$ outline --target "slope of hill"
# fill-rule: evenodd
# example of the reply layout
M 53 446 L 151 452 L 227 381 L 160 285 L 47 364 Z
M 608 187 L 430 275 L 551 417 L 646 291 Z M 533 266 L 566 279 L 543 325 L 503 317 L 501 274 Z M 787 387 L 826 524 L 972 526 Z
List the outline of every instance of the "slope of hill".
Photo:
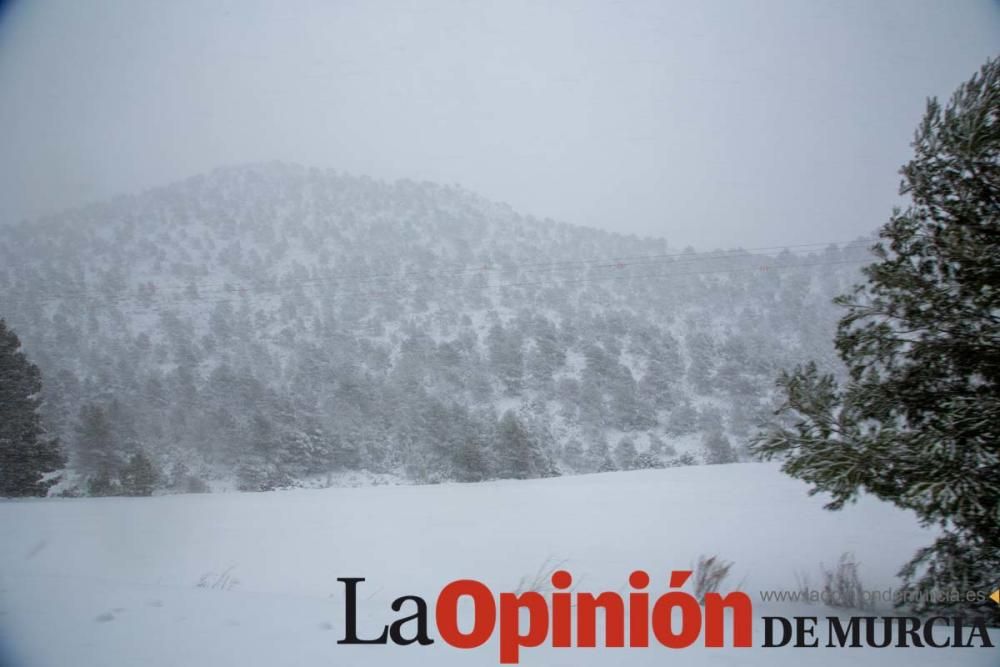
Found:
M 6 535 L 0 543 L 2 641 L 13 664 L 53 667 L 72 664 L 143 665 L 474 665 L 498 665 L 497 636 L 475 650 L 457 650 L 439 641 L 424 647 L 337 645 L 345 629 L 345 594 L 338 577 L 364 577 L 358 604 L 358 628 L 363 637 L 410 611 L 394 614 L 389 605 L 399 595 L 420 595 L 432 605 L 443 585 L 460 577 L 481 580 L 495 592 L 512 591 L 558 563 L 572 574 L 580 592 L 627 591 L 628 573 L 641 568 L 651 573 L 650 593 L 663 594 L 669 570 L 687 568 L 703 553 L 736 562 L 722 589 L 750 594 L 755 615 L 753 649 L 704 649 L 700 643 L 687 649 L 554 649 L 547 645 L 521 651 L 521 665 L 659 664 L 824 665 L 996 665 L 997 649 L 869 648 L 763 649 L 762 615 L 846 616 L 859 611 L 787 602 L 762 602 L 763 589 L 798 590 L 805 576 L 821 587 L 821 563 L 830 569 L 844 550 L 855 553 L 865 589 L 882 591 L 895 585 L 894 572 L 929 537 L 910 514 L 867 497 L 837 513 L 822 510 L 823 498 L 807 496 L 807 485 L 784 476 L 771 464 L 734 464 L 576 476 L 555 479 L 419 486 L 283 491 L 267 494 L 174 495 L 150 498 L 56 499 L 0 502 L 0 522 Z M 893 614 L 891 608 L 878 605 L 866 615 Z M 432 616 L 429 633 L 438 636 Z
M 455 187 L 402 181 L 391 184 L 298 166 L 267 164 L 222 169 L 174 185 L 42 220 L 3 227 L 0 237 L 0 311 L 44 374 L 47 424 L 69 449 L 75 475 L 61 488 L 114 494 L 128 458 L 141 451 L 155 462 L 160 486 L 189 491 L 233 480 L 242 489 L 266 489 L 306 480 L 322 483 L 343 471 L 359 471 L 423 482 L 520 477 L 734 459 L 757 419 L 769 411 L 775 372 L 809 358 L 836 369 L 830 340 L 838 314 L 829 300 L 856 282 L 865 244 L 751 252 L 678 253 L 661 240 L 641 239 L 526 217 Z

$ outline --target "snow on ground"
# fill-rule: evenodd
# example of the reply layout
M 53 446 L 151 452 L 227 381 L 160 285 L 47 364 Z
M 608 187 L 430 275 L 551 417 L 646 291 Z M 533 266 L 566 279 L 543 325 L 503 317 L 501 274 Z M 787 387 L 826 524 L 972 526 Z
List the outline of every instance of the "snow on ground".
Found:
M 843 551 L 852 551 L 859 560 L 866 589 L 894 587 L 896 569 L 931 536 L 910 515 L 869 498 L 838 513 L 822 510 L 823 498 L 806 496 L 806 486 L 781 474 L 770 464 L 733 464 L 466 485 L 396 486 L 136 498 L 20 500 L 0 503 L 0 647 L 0 665 L 108 667 L 346 665 L 497 665 L 497 637 L 479 649 L 459 650 L 438 641 L 430 647 L 338 646 L 344 627 L 343 588 L 336 577 L 366 577 L 360 592 L 359 631 L 370 635 L 399 616 L 388 607 L 396 596 L 421 594 L 431 606 L 430 635 L 438 637 L 432 614 L 436 595 L 447 582 L 461 578 L 481 579 L 496 593 L 515 589 L 522 577 L 531 578 L 546 561 L 564 561 L 582 592 L 628 591 L 627 574 L 641 567 L 652 574 L 651 593 L 666 592 L 668 571 L 692 565 L 700 554 L 714 554 L 736 562 L 726 591 L 738 587 L 753 597 L 755 615 L 833 615 L 823 606 L 760 602 L 759 589 L 796 589 L 796 572 L 818 582 L 820 562 L 832 566 Z M 757 620 L 751 649 L 583 649 L 523 648 L 522 665 L 885 665 L 997 665 L 1000 649 L 762 649 L 763 625 Z

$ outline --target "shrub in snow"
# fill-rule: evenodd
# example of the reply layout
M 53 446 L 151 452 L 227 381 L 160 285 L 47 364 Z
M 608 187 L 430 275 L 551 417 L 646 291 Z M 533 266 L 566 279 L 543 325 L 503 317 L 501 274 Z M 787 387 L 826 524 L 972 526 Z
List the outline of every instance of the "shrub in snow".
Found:
M 828 571 L 822 564 L 823 587 L 822 598 L 829 606 L 846 608 L 865 609 L 868 605 L 864 595 L 864 590 L 859 573 L 860 563 L 855 560 L 853 554 L 846 552 L 841 555 L 835 568 Z
M 722 583 L 727 577 L 733 564 L 716 556 L 707 556 L 701 555 L 694 569 L 694 594 L 700 602 L 704 602 L 705 594 L 712 592 L 719 592 Z

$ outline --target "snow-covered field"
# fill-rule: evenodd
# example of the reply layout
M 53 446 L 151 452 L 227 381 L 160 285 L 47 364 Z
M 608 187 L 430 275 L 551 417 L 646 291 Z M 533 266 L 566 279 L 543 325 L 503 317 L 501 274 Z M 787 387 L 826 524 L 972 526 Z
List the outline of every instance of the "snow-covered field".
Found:
M 431 605 L 430 635 L 437 638 L 432 605 L 443 585 L 460 577 L 482 580 L 496 593 L 513 590 L 550 562 L 562 561 L 582 592 L 628 591 L 627 574 L 642 567 L 652 575 L 651 593 L 666 592 L 669 570 L 689 567 L 700 554 L 716 554 L 736 564 L 724 590 L 741 589 L 753 597 L 755 615 L 830 615 L 837 612 L 821 606 L 761 603 L 760 589 L 796 589 L 796 574 L 819 584 L 821 562 L 831 567 L 843 551 L 855 553 L 866 589 L 883 589 L 896 585 L 895 571 L 930 536 L 907 514 L 869 498 L 838 513 L 822 510 L 823 498 L 806 496 L 806 487 L 767 464 L 735 464 L 468 485 L 390 486 L 241 494 L 234 493 L 126 499 L 55 499 L 0 502 L 0 664 L 57 667 L 368 665 L 497 665 L 497 637 L 478 649 L 458 650 L 439 641 L 428 647 L 338 646 L 344 627 L 343 587 L 336 577 L 366 577 L 360 592 L 359 631 L 368 636 L 399 616 L 388 607 L 396 596 L 419 594 Z M 760 648 L 763 627 L 754 622 L 754 649 L 682 649 L 522 649 L 521 665 L 746 665 L 998 665 L 1000 649 L 940 649 Z

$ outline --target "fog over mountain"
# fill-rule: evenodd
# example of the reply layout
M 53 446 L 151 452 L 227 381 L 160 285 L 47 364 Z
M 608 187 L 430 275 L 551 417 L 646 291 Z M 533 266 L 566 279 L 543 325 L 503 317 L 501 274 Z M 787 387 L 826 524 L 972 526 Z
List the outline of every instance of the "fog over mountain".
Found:
M 697 248 L 794 244 L 867 234 L 884 221 L 894 203 L 898 176 L 927 95 L 946 96 L 957 82 L 997 51 L 1000 17 L 996 0 L 840 0 L 834 3 L 797 0 L 702 2 L 687 0 L 509 0 L 483 3 L 464 0 L 228 0 L 169 2 L 150 0 L 32 0 L 0 4 L 0 125 L 7 130 L 0 158 L 0 226 L 166 183 L 223 165 L 280 159 L 394 180 L 400 177 L 458 184 L 523 211 L 611 231 L 659 236 Z
M 325 481 L 349 470 L 422 482 L 518 477 L 733 460 L 756 422 L 769 411 L 776 372 L 810 358 L 837 369 L 831 339 L 839 313 L 830 300 L 854 284 L 868 255 L 864 241 L 840 247 L 818 242 L 810 246 L 694 254 L 656 241 L 533 218 L 459 188 L 405 180 L 389 183 L 332 171 L 271 163 L 225 168 L 159 189 L 11 227 L 0 240 L 0 311 L 43 372 L 46 423 L 71 453 L 69 486 L 114 485 L 130 455 L 141 450 L 153 460 L 163 486 L 183 491 L 223 482 L 251 490 Z

